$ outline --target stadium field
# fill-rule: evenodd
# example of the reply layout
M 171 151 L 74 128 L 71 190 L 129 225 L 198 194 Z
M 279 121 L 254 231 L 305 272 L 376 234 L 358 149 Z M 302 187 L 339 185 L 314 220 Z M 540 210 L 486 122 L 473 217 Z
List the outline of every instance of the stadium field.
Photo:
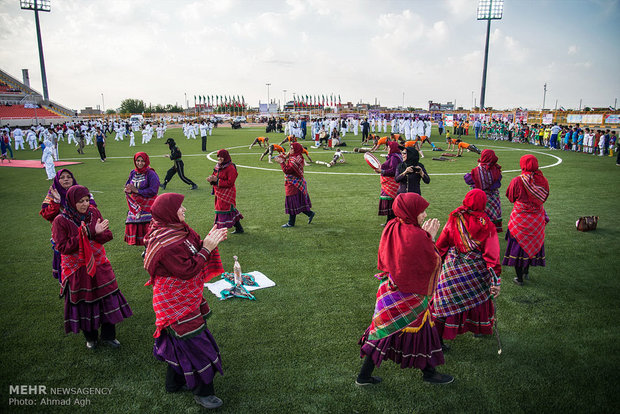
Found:
M 285 229 L 283 174 L 276 163 L 258 162 L 262 149 L 247 147 L 265 129 L 220 127 L 209 137 L 207 154 L 200 152 L 200 140 L 185 140 L 180 129 L 169 129 L 165 136 L 174 138 L 183 153 L 186 175 L 200 186 L 193 192 L 175 176 L 164 191 L 185 193 L 186 222 L 203 236 L 213 226 L 213 197 L 205 178 L 213 169 L 216 150 L 227 147 L 238 168 L 237 205 L 244 217 L 245 234 L 231 235 L 219 247 L 225 269 L 231 271 L 236 254 L 244 271 L 260 270 L 276 283 L 276 287 L 255 291 L 256 301 L 236 299 L 220 301 L 206 289 L 204 293 L 213 311 L 208 324 L 221 350 L 225 375 L 215 377 L 216 394 L 225 402 L 219 412 L 242 413 L 288 412 L 293 413 L 514 412 L 609 412 L 618 410 L 620 281 L 616 256 L 620 235 L 618 171 L 614 158 L 548 150 L 526 144 L 467 139 L 481 149 L 494 148 L 504 172 L 501 194 L 505 230 L 512 206 L 503 194 L 510 180 L 519 173 L 519 158 L 528 152 L 536 155 L 551 186 L 550 196 L 545 206 L 550 219 L 546 232 L 547 267 L 530 269 L 530 279 L 522 288 L 512 283 L 514 268 L 504 268 L 497 312 L 503 352 L 498 356 L 496 339 L 463 335 L 454 340 L 439 371 L 453 375 L 457 380 L 446 387 L 422 383 L 420 370 L 402 369 L 389 360 L 374 371 L 384 382 L 361 389 L 354 384 L 361 363 L 357 341 L 371 320 L 378 282 L 375 278 L 378 245 L 385 218 L 378 216 L 379 177 L 366 164 L 361 154 L 345 153 L 346 163 L 332 168 L 313 164 L 305 168 L 308 187 L 316 217 L 310 226 L 302 215 L 294 228 Z M 4 329 L 0 346 L 3 360 L 1 412 L 72 412 L 83 410 L 94 413 L 201 412 L 189 393 L 168 394 L 164 390 L 165 364 L 152 357 L 154 318 L 147 272 L 142 268 L 141 248 L 124 244 L 124 221 L 127 211 L 123 189 L 136 151 L 146 151 L 161 180 L 171 165 L 163 138 L 141 146 L 141 133 L 136 133 L 136 148 L 108 137 L 107 162 L 101 163 L 95 146 L 86 147 L 84 156 L 65 143 L 60 144 L 60 160 L 84 162 L 70 167 L 79 184 L 89 187 L 115 238 L 105 246 L 122 291 L 135 315 L 116 327 L 122 348 L 86 350 L 83 336 L 63 334 L 63 300 L 58 299 L 59 285 L 51 274 L 50 226 L 38 213 L 50 183 L 41 169 L 0 168 L 0 200 L 3 208 L 1 258 L 3 274 L 0 315 Z M 477 164 L 478 155 L 470 152 L 453 162 L 431 161 L 436 154 L 425 145 L 423 162 L 432 180 L 422 187 L 422 195 L 431 203 L 427 214 L 445 223 L 449 213 L 458 206 L 469 189 L 461 177 Z M 112 388 L 107 395 L 72 395 L 68 405 L 41 405 L 42 399 L 51 395 L 8 395 L 11 385 L 42 385 L 51 388 Z M 600 215 L 598 230 L 586 233 L 576 232 L 575 221 L 583 215 Z M 312 160 L 331 161 L 333 152 L 309 147 Z M 17 151 L 18 159 L 36 159 L 40 152 Z M 358 145 L 361 137 L 346 135 L 347 151 Z M 34 400 L 34 405 L 10 404 L 9 398 Z M 271 142 L 281 142 L 283 134 L 270 134 Z M 434 144 L 446 147 L 434 130 Z M 506 243 L 500 234 L 502 253 Z

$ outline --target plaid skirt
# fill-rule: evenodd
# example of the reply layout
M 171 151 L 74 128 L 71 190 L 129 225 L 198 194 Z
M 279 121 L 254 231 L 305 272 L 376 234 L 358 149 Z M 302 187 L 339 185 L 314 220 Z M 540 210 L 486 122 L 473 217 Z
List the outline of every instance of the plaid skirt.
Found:
M 439 335 L 434 326 L 429 308 L 429 297 L 412 293 L 401 292 L 386 278 L 379 287 L 372 324 L 365 331 L 358 343 L 361 347 L 360 357 L 370 356 L 377 367 L 383 360 L 389 359 L 405 368 L 413 367 L 423 369 L 429 366 L 436 366 L 444 363 L 443 354 Z
M 503 231 L 502 226 L 502 212 L 499 192 L 500 191 L 496 190 L 492 192 L 486 192 L 487 196 L 487 203 L 485 209 L 485 211 L 491 220 L 495 225 L 498 233 Z
M 311 211 L 311 202 L 308 194 L 298 191 L 296 194 L 285 197 L 285 213 L 291 215 L 296 215 L 305 212 Z
M 218 212 L 216 211 L 215 215 L 214 224 L 216 224 L 218 228 L 231 228 L 244 217 L 235 207 L 232 207 L 231 211 L 227 212 Z
M 493 326 L 495 318 L 495 311 L 492 299 L 488 300 L 473 308 L 455 315 L 452 315 L 445 318 L 436 318 L 435 323 L 438 333 L 442 339 L 453 340 L 456 336 L 467 332 L 471 332 L 475 334 L 492 335 L 493 331 Z
M 533 258 L 529 258 L 523 249 L 519 245 L 516 239 L 510 235 L 510 231 L 508 229 L 505 237 L 508 242 L 506 248 L 505 254 L 502 263 L 503 266 L 523 267 L 532 266 L 539 266 L 544 267 L 546 264 L 544 242 L 539 252 Z
M 177 338 L 168 334 L 166 330 L 163 330 L 160 336 L 156 339 L 154 344 L 153 353 L 156 359 L 167 362 L 177 373 L 184 376 L 188 388 L 193 389 L 201 382 L 207 384 L 211 383 L 217 372 L 223 375 L 222 363 L 218 346 L 209 330 L 205 328 L 200 334 L 187 339 Z
M 461 253 L 455 247 L 451 247 L 446 255 L 433 300 L 433 314 L 435 318 L 456 315 L 473 308 L 488 300 L 490 296 L 491 276 L 487 269 L 486 263 L 479 251 L 472 251 L 465 253 Z
M 385 198 L 381 197 L 379 202 L 379 206 L 378 215 L 381 216 L 386 216 L 392 214 L 393 214 L 392 206 L 394 200 L 390 198 Z
M 125 228 L 125 232 L 124 241 L 129 245 L 133 245 L 144 246 L 144 237 L 148 230 L 148 226 L 151 222 L 146 222 L 142 223 L 126 223 Z

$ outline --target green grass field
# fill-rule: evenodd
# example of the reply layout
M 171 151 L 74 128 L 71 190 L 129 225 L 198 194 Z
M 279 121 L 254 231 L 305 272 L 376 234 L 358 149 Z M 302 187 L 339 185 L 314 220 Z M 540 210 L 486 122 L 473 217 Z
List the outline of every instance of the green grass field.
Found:
M 261 150 L 247 147 L 264 129 L 220 127 L 208 141 L 209 152 L 226 146 L 239 168 L 237 204 L 244 217 L 245 235 L 232 235 L 219 246 L 225 268 L 232 271 L 233 255 L 238 255 L 243 271 L 260 270 L 277 283 L 276 287 L 255 292 L 256 302 L 237 299 L 220 301 L 208 291 L 204 293 L 214 312 L 208 324 L 222 351 L 225 376 L 215 377 L 216 394 L 225 401 L 221 412 L 359 413 L 396 412 L 617 412 L 620 406 L 618 391 L 620 283 L 616 253 L 620 237 L 618 169 L 614 158 L 545 150 L 530 145 L 479 140 L 476 146 L 495 149 L 505 173 L 501 193 L 517 173 L 520 155 L 534 153 L 543 167 L 562 162 L 544 170 L 552 191 L 545 206 L 550 217 L 546 237 L 547 267 L 530 270 L 530 280 L 523 288 L 513 284 L 514 268 L 505 268 L 497 312 L 504 353 L 498 357 L 495 338 L 474 339 L 470 334 L 457 337 L 440 371 L 454 375 L 457 381 L 445 387 L 422 383 L 420 370 L 405 370 L 388 360 L 374 372 L 385 380 L 375 387 L 360 389 L 353 383 L 361 364 L 357 341 L 371 320 L 378 281 L 374 277 L 378 244 L 385 218 L 377 216 L 379 181 L 359 154 L 345 154 L 347 163 L 330 169 L 316 164 L 306 168 L 308 187 L 316 217 L 310 226 L 301 215 L 295 228 L 281 229 L 285 221 L 283 175 L 276 165 L 257 161 Z M 82 410 L 95 413 L 200 412 L 190 393 L 167 394 L 164 390 L 165 364 L 152 357 L 154 322 L 151 289 L 144 286 L 149 277 L 142 266 L 141 248 L 127 246 L 122 239 L 127 208 L 123 191 L 135 151 L 145 150 L 162 179 L 172 162 L 161 156 L 169 151 L 162 139 L 141 146 L 138 132 L 135 149 L 109 138 L 107 163 L 100 163 L 95 146 L 87 147 L 83 157 L 65 143 L 60 148 L 61 159 L 83 160 L 83 164 L 70 167 L 79 183 L 93 191 L 98 206 L 116 238 L 105 246 L 121 288 L 135 315 L 118 326 L 119 351 L 101 347 L 88 352 L 82 335 L 64 335 L 63 301 L 58 298 L 58 283 L 51 275 L 50 225 L 37 214 L 50 183 L 41 169 L 0 168 L 3 240 L 0 252 L 4 283 L 0 299 L 2 376 L 0 388 L 2 412 L 72 412 Z M 165 136 L 175 138 L 184 155 L 187 176 L 199 184 L 199 190 L 192 191 L 175 176 L 166 191 L 186 194 L 187 222 L 203 236 L 213 223 L 213 198 L 205 179 L 215 165 L 200 152 L 200 140 L 186 141 L 179 129 L 170 129 Z M 429 217 L 437 217 L 443 224 L 468 190 L 461 176 L 475 166 L 478 156 L 470 152 L 454 162 L 435 162 L 427 145 L 424 162 L 432 181 L 422 187 L 422 195 L 430 202 Z M 40 406 L 40 395 L 9 395 L 9 384 L 55 387 L 112 387 L 111 395 L 87 395 L 89 405 L 82 409 L 73 399 L 68 407 Z M 581 215 L 600 215 L 598 230 L 587 233 L 576 232 L 575 221 Z M 9 405 L 9 398 L 33 398 L 37 405 L 28 407 Z M 331 161 L 332 151 L 310 150 L 314 160 Z M 41 152 L 17 152 L 19 159 L 37 159 Z M 505 228 L 512 207 L 502 196 Z M 358 144 L 358 137 L 346 136 L 349 150 Z M 282 134 L 269 136 L 279 143 Z M 446 147 L 435 135 L 435 144 Z

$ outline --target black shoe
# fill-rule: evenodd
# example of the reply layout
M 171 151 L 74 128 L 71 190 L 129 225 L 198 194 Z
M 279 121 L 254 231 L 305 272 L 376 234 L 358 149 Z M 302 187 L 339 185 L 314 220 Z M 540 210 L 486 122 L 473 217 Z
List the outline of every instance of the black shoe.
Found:
M 202 397 L 195 395 L 194 398 L 195 402 L 205 408 L 210 409 L 215 409 L 220 407 L 223 403 L 223 401 L 214 395 L 206 396 Z
M 478 333 L 477 333 L 473 335 L 475 339 L 476 338 L 484 338 L 485 335 Z
M 191 190 L 195 190 L 199 188 L 198 187 L 195 183 L 193 186 L 192 184 Z
M 235 229 L 235 230 L 230 233 L 233 234 L 240 234 L 244 233 L 244 230 L 242 229 Z
M 439 384 L 443 385 L 452 383 L 455 379 L 451 375 L 438 373 L 439 372 L 435 372 L 433 375 L 427 376 L 426 375 L 423 377 L 423 381 L 426 382 L 433 384 Z
M 97 341 L 86 341 L 86 345 L 87 349 L 91 350 L 95 349 L 97 345 Z
M 515 284 L 519 285 L 517 286 L 522 286 L 524 285 L 523 281 L 516 277 L 513 280 Z
M 358 377 L 355 382 L 355 384 L 359 386 L 363 386 L 374 385 L 379 383 L 383 381 L 380 377 L 372 376 L 368 378 L 362 378 Z
M 451 350 L 451 346 L 443 342 L 441 342 L 442 352 L 445 353 Z
M 146 250 L 145 250 L 141 253 L 141 257 L 144 258 L 145 258 L 146 252 Z
M 315 212 L 311 212 L 311 213 L 308 219 L 308 224 L 312 224 L 311 223 L 316 214 Z
M 166 187 L 167 182 L 166 184 L 165 182 L 161 184 L 160 183 L 160 187 L 163 189 L 167 188 Z
M 287 223 L 281 226 L 283 228 L 288 228 L 293 227 L 295 226 L 289 223 Z
M 117 339 L 112 339 L 110 340 L 101 340 L 102 344 L 108 346 L 112 348 L 118 348 L 122 345 L 121 344 Z

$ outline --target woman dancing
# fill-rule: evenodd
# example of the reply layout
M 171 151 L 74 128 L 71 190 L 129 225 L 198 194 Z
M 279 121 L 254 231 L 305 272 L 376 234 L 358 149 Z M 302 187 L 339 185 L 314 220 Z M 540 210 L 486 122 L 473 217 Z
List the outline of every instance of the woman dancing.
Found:
M 185 222 L 185 208 L 182 204 L 184 196 L 175 192 L 159 195 L 152 207 L 153 220 L 145 239 L 147 249 L 144 266 L 150 275 L 147 285 L 153 286 L 153 306 L 156 318 L 155 342 L 153 352 L 157 359 L 168 363 L 165 384 L 166 392 L 178 392 L 185 386 L 193 390 L 195 402 L 206 408 L 216 408 L 222 405 L 222 400 L 215 396 L 213 378 L 217 372 L 223 373 L 219 349 L 206 324 L 206 320 L 210 315 L 210 308 L 203 295 L 204 283 L 224 272 L 217 247 L 220 242 L 226 239 L 226 228 L 218 229 L 214 226 L 204 240 Z
M 399 146 L 397 142 L 391 141 L 387 141 L 388 153 L 386 161 L 377 169 L 374 170 L 381 175 L 380 179 L 381 189 L 378 215 L 383 216 L 387 216 L 386 222 L 394 218 L 394 214 L 392 210 L 392 205 L 397 194 L 399 184 L 395 181 L 395 177 L 398 165 L 402 162 L 402 158 L 399 152 Z
M 124 240 L 129 245 L 144 246 L 144 237 L 147 232 L 147 228 L 151 221 L 151 208 L 157 196 L 159 188 L 160 182 L 158 174 L 150 166 L 150 160 L 148 156 L 145 152 L 139 152 L 134 155 L 134 169 L 130 171 L 129 177 L 125 185 L 124 190 L 128 206 L 128 210 L 125 227 L 125 235 Z
M 312 205 L 308 194 L 306 181 L 304 177 L 304 169 L 303 146 L 296 142 L 292 142 L 289 153 L 285 156 L 279 156 L 274 159 L 280 163 L 285 176 L 285 213 L 289 215 L 289 220 L 281 227 L 286 228 L 295 226 L 296 219 L 296 215 L 302 213 L 308 216 L 308 223 L 310 225 L 316 213 L 311 210 Z
M 94 349 L 97 344 L 99 327 L 101 327 L 101 342 L 105 345 L 117 348 L 121 346 L 116 337 L 115 325 L 132 315 L 129 305 L 119 289 L 115 276 L 103 245 L 114 237 L 108 227 L 108 220 L 102 220 L 102 216 L 98 209 L 90 204 L 90 194 L 87 188 L 79 185 L 73 185 L 67 192 L 65 209 L 53 221 L 52 232 L 58 251 L 62 254 L 61 271 L 61 287 L 60 296 L 65 298 L 65 333 L 82 331 L 86 339 L 87 349 Z
M 240 222 L 243 216 L 236 208 L 236 188 L 235 184 L 238 174 L 235 164 L 232 161 L 229 152 L 224 149 L 220 149 L 217 154 L 218 163 L 216 165 L 212 174 L 206 179 L 212 186 L 215 197 L 215 225 L 219 228 L 225 228 L 236 227 L 232 234 L 242 234 L 244 230 Z
M 502 265 L 515 267 L 516 275 L 513 282 L 522 287 L 524 278 L 529 280 L 529 266 L 545 266 L 545 252 L 544 248 L 545 228 L 546 224 L 549 220 L 543 205 L 549 195 L 549 184 L 538 167 L 538 162 L 535 156 L 528 154 L 520 158 L 520 166 L 522 173 L 511 181 L 506 192 L 507 197 L 514 206 L 510 217 L 506 234 L 507 245 Z
M 372 376 L 373 369 L 387 359 L 392 360 L 403 368 L 417 368 L 422 370 L 424 381 L 436 384 L 447 384 L 454 380 L 452 376 L 437 372 L 435 367 L 444 363 L 441 341 L 433 322 L 430 307 L 441 267 L 441 259 L 433 241 L 440 225 L 437 219 L 426 221 L 428 202 L 417 193 L 405 193 L 397 195 L 394 205 L 395 218 L 388 223 L 383 232 L 379 246 L 377 268 L 383 272 L 375 276 L 383 280 L 377 292 L 375 309 L 371 324 L 366 330 L 359 342 L 361 349 L 360 357 L 365 358 L 356 383 L 362 386 L 380 383 L 382 378 Z
M 501 272 L 499 241 L 495 227 L 484 210 L 487 203 L 486 193 L 478 188 L 468 192 L 461 206 L 451 213 L 447 223 L 437 241 L 437 247 L 444 260 L 433 302 L 433 313 L 438 331 L 442 339 L 453 339 L 458 335 L 469 331 L 477 335 L 492 335 L 495 312 L 492 297 L 498 296 L 500 291 L 500 281 L 499 276 Z
M 502 213 L 499 192 L 502 177 L 501 166 L 497 164 L 498 158 L 492 149 L 486 149 L 482 151 L 481 156 L 478 160 L 478 166 L 472 169 L 470 173 L 465 174 L 464 178 L 465 182 L 473 188 L 481 189 L 486 193 L 487 199 L 487 204 L 484 211 L 495 225 L 498 233 L 503 231 L 502 226 Z

